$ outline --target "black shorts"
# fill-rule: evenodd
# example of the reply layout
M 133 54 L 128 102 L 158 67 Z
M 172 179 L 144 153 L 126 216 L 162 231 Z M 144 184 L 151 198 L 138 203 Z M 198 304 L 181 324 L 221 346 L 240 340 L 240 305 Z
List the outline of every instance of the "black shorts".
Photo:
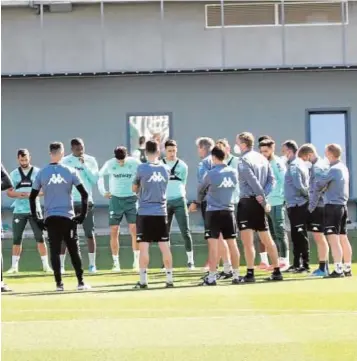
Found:
M 324 207 L 316 207 L 314 211 L 308 215 L 308 221 L 307 225 L 308 227 L 308 231 L 313 232 L 319 233 L 323 233 L 324 231 Z
M 269 229 L 268 222 L 264 208 L 258 202 L 253 196 L 249 198 L 243 198 L 239 200 L 237 216 L 238 227 L 240 231 L 247 230 L 262 231 L 266 231 Z
M 168 224 L 167 220 L 167 216 L 158 216 L 142 215 L 138 215 L 136 220 L 137 232 L 137 242 L 168 242 L 169 240 Z
M 347 234 L 347 227 L 348 211 L 346 205 L 341 205 L 327 204 L 325 207 L 325 224 L 324 231 L 325 235 L 335 234 L 340 235 L 340 234 L 345 235 Z
M 287 210 L 290 223 L 291 230 L 296 229 L 300 232 L 303 229 L 306 233 L 307 231 L 307 226 L 309 214 L 308 207 L 308 203 L 306 203 L 300 206 L 296 205 L 297 206 L 288 207 Z
M 207 211 L 205 216 L 205 220 L 207 225 L 207 229 L 205 232 L 205 239 L 213 238 L 214 239 L 218 239 L 222 233 L 223 239 L 232 239 L 236 238 L 237 234 L 236 223 L 235 216 L 233 211 L 223 210 L 219 210 L 217 211 Z

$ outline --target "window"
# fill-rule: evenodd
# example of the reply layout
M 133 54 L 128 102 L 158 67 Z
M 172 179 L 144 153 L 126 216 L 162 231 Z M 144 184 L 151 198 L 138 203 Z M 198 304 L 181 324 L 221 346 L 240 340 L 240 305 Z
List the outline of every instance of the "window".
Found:
M 255 27 L 278 26 L 284 25 L 289 26 L 336 25 L 348 24 L 348 5 L 346 1 L 314 2 L 283 2 L 276 2 L 275 1 L 262 3 L 228 3 L 223 5 L 224 24 L 222 22 L 221 10 L 222 8 L 221 4 L 205 4 L 206 28 L 221 28 L 223 24 L 226 28 L 234 27 Z
M 128 121 L 128 135 L 129 137 L 128 142 L 129 152 L 131 153 L 139 148 L 139 138 L 144 136 L 146 141 L 154 138 L 158 140 L 160 144 L 162 153 L 164 150 L 164 144 L 166 140 L 172 137 L 172 133 L 171 129 L 172 125 L 172 113 L 162 113 L 143 113 L 129 114 L 127 115 Z
M 320 156 L 324 157 L 325 146 L 330 143 L 336 143 L 342 146 L 343 152 L 343 161 L 345 164 L 349 164 L 349 150 L 347 134 L 348 136 L 348 124 L 347 111 L 310 111 L 308 114 L 308 141 L 315 145 Z

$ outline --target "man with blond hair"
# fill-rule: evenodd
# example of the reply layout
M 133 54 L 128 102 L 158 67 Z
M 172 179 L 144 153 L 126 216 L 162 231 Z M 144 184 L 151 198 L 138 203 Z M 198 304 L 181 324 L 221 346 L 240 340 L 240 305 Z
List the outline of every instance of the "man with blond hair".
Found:
M 266 158 L 259 153 L 253 150 L 254 142 L 254 137 L 251 133 L 245 132 L 237 135 L 236 142 L 241 151 L 241 155 L 238 166 L 240 193 L 240 198 L 237 215 L 238 225 L 243 243 L 247 267 L 247 274 L 242 278 L 242 282 L 255 282 L 254 269 L 255 250 L 254 245 L 254 231 L 258 232 L 261 241 L 265 246 L 272 262 L 273 267 L 273 271 L 268 280 L 275 281 L 281 281 L 283 278 L 279 266 L 278 253 L 277 248 L 270 234 L 266 213 L 270 211 L 270 206 L 267 201 L 267 197 L 271 191 L 274 184 L 274 177 L 269 163 Z
M 308 231 L 312 232 L 315 241 L 317 246 L 319 262 L 319 268 L 312 273 L 313 276 L 320 277 L 324 277 L 328 275 L 328 261 L 329 249 L 327 241 L 324 235 L 324 208 L 323 191 L 317 193 L 316 184 L 325 174 L 328 170 L 329 166 L 328 163 L 318 156 L 318 154 L 314 145 L 309 143 L 301 146 L 298 151 L 297 155 L 305 162 L 311 163 L 309 186 L 309 199 L 317 199 L 317 204 L 315 209 L 310 213 L 308 215 L 307 223 Z
M 349 172 L 347 168 L 341 161 L 342 149 L 340 145 L 336 144 L 328 144 L 325 150 L 325 154 L 330 164 L 329 170 L 315 183 L 316 190 L 310 200 L 309 209 L 311 213 L 316 209 L 319 199 L 319 194 L 324 191 L 325 217 L 325 221 L 324 232 L 330 245 L 334 263 L 334 270 L 329 277 L 337 278 L 347 276 L 352 276 L 351 268 L 352 256 L 352 248 L 347 236 L 347 221 L 348 215 L 347 204 L 349 197 Z

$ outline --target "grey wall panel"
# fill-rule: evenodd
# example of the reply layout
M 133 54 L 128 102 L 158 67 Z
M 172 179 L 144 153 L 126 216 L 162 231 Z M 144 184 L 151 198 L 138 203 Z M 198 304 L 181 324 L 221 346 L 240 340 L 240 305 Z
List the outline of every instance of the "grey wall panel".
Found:
M 162 30 L 160 22 L 160 3 L 123 4 L 105 4 L 104 52 L 102 46 L 99 4 L 74 6 L 72 12 L 55 14 L 44 13 L 44 30 L 46 70 L 50 72 L 68 71 L 79 72 L 102 70 L 104 59 L 108 70 L 149 70 L 162 68 Z M 177 3 L 165 3 L 164 41 L 166 66 L 174 69 L 205 67 L 222 67 L 221 29 L 205 29 L 205 10 L 204 3 Z M 28 8 L 4 8 L 2 16 L 2 73 L 38 72 L 42 70 L 40 17 Z M 225 49 L 226 67 L 280 65 L 282 61 L 282 31 L 280 27 L 272 28 L 233 28 L 225 29 Z M 286 63 L 294 65 L 308 64 L 315 65 L 342 63 L 342 26 L 301 26 L 286 28 Z M 350 63 L 357 63 L 357 7 L 354 3 L 349 6 L 349 24 L 346 28 L 346 60 Z
M 168 68 L 191 68 L 218 67 L 222 66 L 221 43 L 221 34 L 220 29 L 209 30 L 205 28 L 205 5 L 202 3 L 192 4 L 165 4 L 165 26 L 164 39 L 166 64 Z
M 105 41 L 105 52 L 107 69 L 118 70 L 157 69 L 162 68 L 161 55 L 161 36 L 160 13 L 160 7 L 158 3 L 155 4 L 140 4 L 139 6 L 131 4 L 127 4 L 119 6 L 111 4 L 105 4 L 104 10 L 105 18 L 105 29 L 104 33 Z
M 125 77 L 108 78 L 66 79 L 44 79 L 4 80 L 2 86 L 2 158 L 8 169 L 16 166 L 16 150 L 20 147 L 28 147 L 32 153 L 35 164 L 44 165 L 48 158 L 47 144 L 53 140 L 62 140 L 69 151 L 69 141 L 72 137 L 79 136 L 85 140 L 88 153 L 95 155 L 101 165 L 112 156 L 113 148 L 119 144 L 127 144 L 126 114 L 132 112 L 172 112 L 174 121 L 174 138 L 178 140 L 181 157 L 188 162 L 189 168 L 188 194 L 190 198 L 195 197 L 196 171 L 198 160 L 196 155 L 195 140 L 198 136 L 227 137 L 232 144 L 238 132 L 248 130 L 257 135 L 269 133 L 274 136 L 278 145 L 288 138 L 295 138 L 300 144 L 306 140 L 305 110 L 313 108 L 351 108 L 351 126 L 352 150 L 357 147 L 357 94 L 356 90 L 357 72 L 309 72 L 305 73 L 270 73 L 179 76 Z M 357 156 L 352 152 L 352 173 L 357 172 Z M 353 187 L 355 197 L 357 197 L 357 178 L 355 175 Z M 98 203 L 106 202 L 96 194 Z
M 251 27 L 249 28 L 229 28 L 225 29 L 226 53 L 226 65 L 229 67 L 248 67 L 250 66 L 261 67 L 269 65 L 281 65 L 283 61 L 282 54 L 282 29 L 278 27 L 255 28 Z
M 44 13 L 44 28 L 46 71 L 55 72 L 74 72 L 99 70 L 102 69 L 101 42 L 100 7 L 97 4 L 89 6 L 73 6 L 73 11 L 69 13 Z
M 34 11 L 24 8 L 1 8 L 1 27 L 2 31 L 1 38 L 1 48 L 2 72 L 10 73 L 27 72 L 41 72 L 42 68 L 42 55 L 41 51 L 42 37 L 40 21 L 40 17 L 35 15 Z

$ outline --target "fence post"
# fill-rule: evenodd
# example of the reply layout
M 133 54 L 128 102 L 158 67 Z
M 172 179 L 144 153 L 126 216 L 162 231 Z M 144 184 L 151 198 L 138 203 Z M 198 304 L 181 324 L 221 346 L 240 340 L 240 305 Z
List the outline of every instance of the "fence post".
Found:
M 222 64 L 221 62 L 222 68 L 224 68 L 226 67 L 226 52 L 225 33 L 225 25 L 224 6 L 224 0 L 221 0 L 220 2 L 221 14 L 221 58 Z
M 341 8 L 342 36 L 342 64 L 345 65 L 346 65 L 346 45 L 347 47 L 346 40 L 347 42 L 346 35 L 347 18 L 348 4 L 348 0 L 343 0 L 341 3 Z
M 165 70 L 166 70 L 166 65 L 165 46 L 165 29 L 164 10 L 164 0 L 161 0 L 160 3 L 160 12 L 161 30 L 161 59 L 162 69 Z
M 43 3 L 41 3 L 40 6 L 40 19 L 41 39 L 41 72 L 44 73 L 46 72 L 46 44 L 45 40 L 44 23 L 44 14 Z
M 100 13 L 101 19 L 100 18 L 101 27 L 101 48 L 102 66 L 102 70 L 107 70 L 106 54 L 106 50 L 105 31 L 105 23 L 104 6 L 104 2 L 105 1 L 101 0 L 100 5 Z

